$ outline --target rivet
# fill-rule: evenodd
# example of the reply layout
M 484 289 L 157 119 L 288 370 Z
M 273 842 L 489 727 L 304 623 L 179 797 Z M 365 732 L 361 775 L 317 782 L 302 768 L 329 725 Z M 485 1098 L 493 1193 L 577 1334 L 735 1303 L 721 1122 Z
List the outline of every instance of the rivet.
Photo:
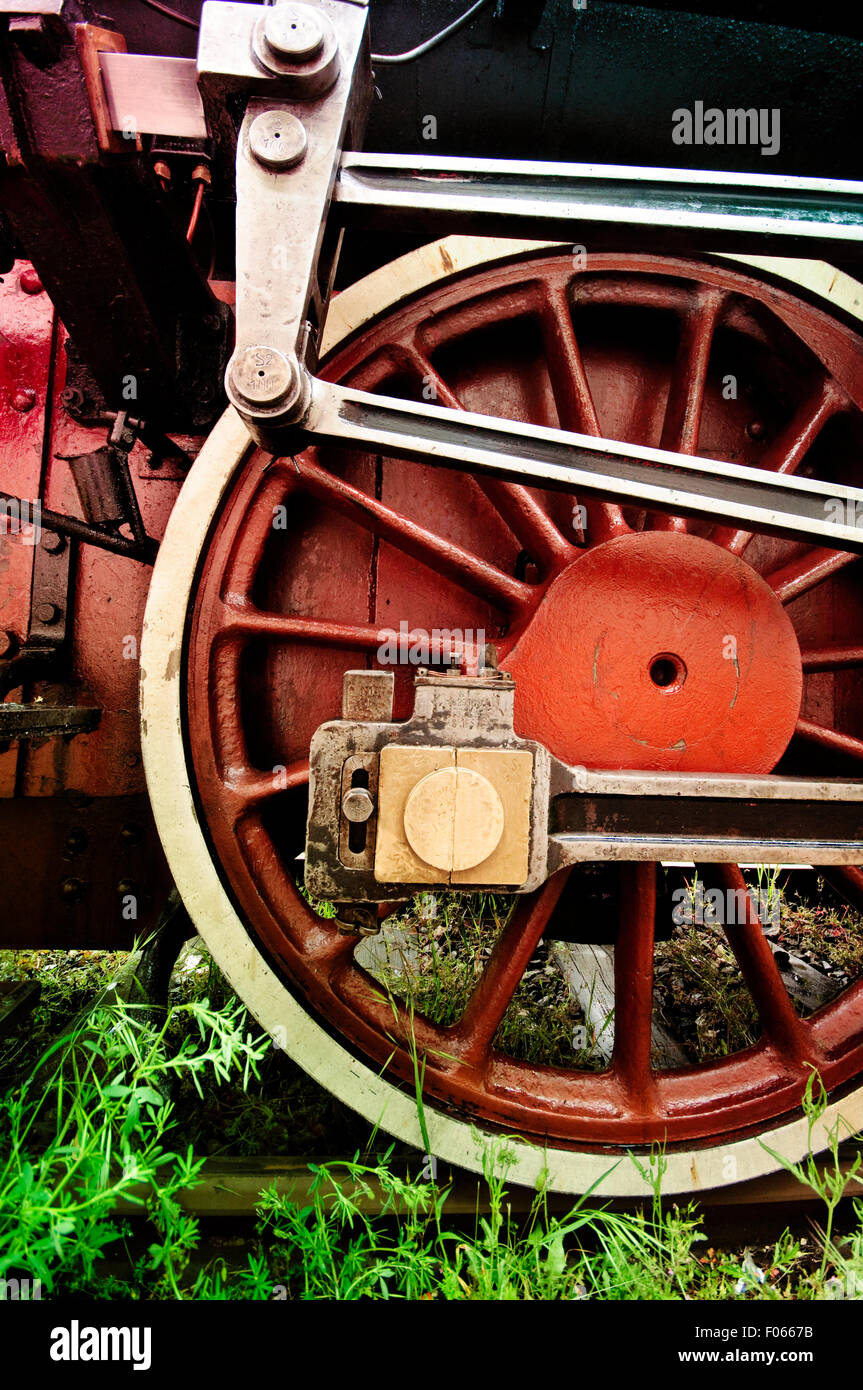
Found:
M 11 407 L 18 412 L 23 413 L 29 412 L 34 406 L 36 402 L 36 392 L 31 388 L 21 388 L 14 393 L 11 400 Z
M 33 295 L 37 294 L 43 291 L 43 285 L 39 276 L 35 269 L 31 266 L 24 269 L 21 274 L 19 283 L 21 288 L 25 293 Z
M 70 854 L 78 854 L 82 852 L 87 848 L 88 842 L 88 835 L 83 829 L 75 828 L 66 836 L 65 847 L 66 851 Z

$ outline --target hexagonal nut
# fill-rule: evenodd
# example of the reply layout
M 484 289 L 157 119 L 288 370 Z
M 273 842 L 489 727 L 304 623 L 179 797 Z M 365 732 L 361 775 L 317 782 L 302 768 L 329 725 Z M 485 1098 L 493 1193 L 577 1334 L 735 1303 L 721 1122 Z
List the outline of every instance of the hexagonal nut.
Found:
M 342 801 L 342 810 L 346 819 L 353 823 L 363 823 L 369 820 L 375 809 L 375 804 L 368 790 L 362 787 L 352 787 L 345 794 Z

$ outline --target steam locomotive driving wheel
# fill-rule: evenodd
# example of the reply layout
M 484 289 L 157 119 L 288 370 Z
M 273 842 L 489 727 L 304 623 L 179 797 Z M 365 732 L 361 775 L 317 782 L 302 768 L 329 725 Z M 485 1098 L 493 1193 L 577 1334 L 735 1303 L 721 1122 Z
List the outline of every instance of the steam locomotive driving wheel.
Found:
M 600 1072 L 514 1059 L 496 1043 L 501 1021 L 540 939 L 588 931 L 591 904 L 566 891 L 567 869 L 519 897 L 459 1020 L 444 1027 L 397 1005 L 355 960 L 358 940 L 318 913 L 300 888 L 309 796 L 309 752 L 316 729 L 339 716 L 346 670 L 392 670 L 395 720 L 411 716 L 417 657 L 434 664 L 435 633 L 459 634 L 465 650 L 491 645 L 514 682 L 514 732 L 570 766 L 642 772 L 857 777 L 863 756 L 863 600 L 853 554 L 703 521 L 327 445 L 277 459 L 254 447 L 239 417 L 229 411 L 211 435 L 180 495 L 154 570 L 142 650 L 144 757 L 157 823 L 180 893 L 213 954 L 261 1024 L 322 1084 L 385 1130 L 423 1147 L 414 1094 L 414 1043 L 421 1062 L 430 1145 L 442 1159 L 478 1169 L 477 1132 L 519 1135 L 511 1178 L 531 1184 L 546 1166 L 552 1188 L 581 1192 L 604 1173 L 603 1194 L 641 1192 L 643 1179 L 621 1153 L 666 1146 L 666 1191 L 697 1189 L 765 1173 L 777 1165 L 762 1143 L 793 1158 L 807 1147 L 799 1099 L 814 1067 L 831 1097 L 823 1125 L 863 1121 L 863 982 L 806 1018 L 797 1016 L 753 906 L 727 935 L 761 1023 L 756 1044 L 718 1060 L 658 1071 L 651 1063 L 657 865 L 620 863 L 615 957 L 614 1056 Z M 574 259 L 564 248 L 449 240 L 411 255 L 337 297 L 330 316 L 340 327 L 320 375 L 355 388 L 849 485 L 859 480 L 863 358 L 853 317 L 782 274 L 726 260 L 602 254 Z M 699 866 L 708 887 L 742 888 L 740 868 Z M 862 895 L 863 873 L 842 865 L 828 874 L 846 896 Z

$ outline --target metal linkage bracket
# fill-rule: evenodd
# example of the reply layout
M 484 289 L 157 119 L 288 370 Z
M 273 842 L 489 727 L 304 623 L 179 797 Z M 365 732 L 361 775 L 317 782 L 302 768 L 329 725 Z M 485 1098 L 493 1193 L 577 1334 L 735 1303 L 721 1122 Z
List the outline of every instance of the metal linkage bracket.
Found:
M 365 393 L 315 379 L 311 385 L 311 404 L 292 453 L 311 443 L 365 445 L 372 451 L 446 467 L 456 464 L 470 472 L 491 475 L 522 484 L 613 498 L 626 505 L 669 509 L 676 514 L 709 519 L 863 554 L 863 529 L 853 522 L 863 511 L 863 490 L 796 476 L 775 474 L 762 469 L 556 429 Z
M 204 6 L 198 61 L 200 87 L 216 141 L 223 152 L 234 140 L 233 114 L 241 102 L 243 112 L 236 140 L 237 241 L 236 258 L 236 346 L 226 373 L 226 393 L 258 437 L 306 413 L 316 337 L 331 287 L 340 240 L 326 235 L 327 217 L 343 148 L 362 137 L 372 93 L 365 7 L 342 0 L 321 0 L 316 4 L 283 3 L 267 7 L 211 1 Z
M 392 675 L 381 671 L 346 672 L 342 719 L 319 726 L 310 747 L 310 794 L 304 877 L 310 895 L 340 903 L 384 902 L 424 888 L 477 888 L 519 894 L 531 891 L 561 868 L 584 862 L 682 860 L 687 862 L 736 863 L 755 857 L 760 863 L 857 864 L 863 857 L 863 782 L 779 777 L 597 771 L 566 766 L 538 742 L 518 738 L 513 727 L 515 682 L 506 673 L 493 670 L 471 678 L 450 672 L 416 674 L 414 714 L 403 723 L 392 720 Z M 765 811 L 768 807 L 770 834 L 764 838 Z
M 541 885 L 547 874 L 547 823 L 551 757 L 540 743 L 519 738 L 513 730 L 514 680 L 501 671 L 467 678 L 457 671 L 417 674 L 414 714 L 404 723 L 392 720 L 392 674 L 383 672 L 346 672 L 342 719 L 322 725 L 313 736 L 310 752 L 310 792 L 305 867 L 306 888 L 315 897 L 338 901 L 385 901 L 404 897 L 406 884 L 416 889 L 431 885 L 469 888 L 480 885 L 502 891 L 527 892 Z M 358 719 L 354 688 L 374 685 L 390 684 L 372 719 Z M 457 802 L 455 779 L 464 774 L 465 813 L 461 828 L 455 803 L 451 823 L 444 823 L 448 791 Z M 436 778 L 426 807 L 421 788 L 410 808 L 402 805 L 419 784 Z M 500 823 L 489 827 L 495 814 Z

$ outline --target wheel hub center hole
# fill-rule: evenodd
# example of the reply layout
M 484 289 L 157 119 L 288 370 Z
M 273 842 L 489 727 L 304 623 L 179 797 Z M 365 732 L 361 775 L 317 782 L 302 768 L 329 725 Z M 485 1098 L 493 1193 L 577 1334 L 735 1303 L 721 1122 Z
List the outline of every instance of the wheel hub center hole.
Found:
M 664 652 L 654 657 L 650 664 L 649 671 L 650 677 L 655 686 L 667 692 L 678 690 L 682 687 L 686 678 L 686 668 L 684 663 L 678 655 L 672 653 Z

